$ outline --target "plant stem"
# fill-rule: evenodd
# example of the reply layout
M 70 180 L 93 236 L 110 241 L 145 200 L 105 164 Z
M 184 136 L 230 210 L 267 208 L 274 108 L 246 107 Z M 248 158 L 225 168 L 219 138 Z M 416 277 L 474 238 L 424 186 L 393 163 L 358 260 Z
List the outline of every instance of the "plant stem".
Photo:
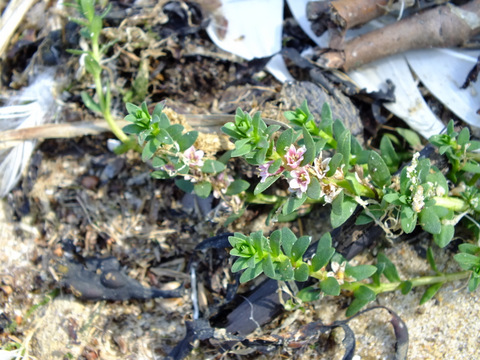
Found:
M 113 118 L 110 111 L 110 106 L 109 102 L 107 103 L 103 89 L 101 77 L 101 72 L 99 73 L 93 74 L 95 83 L 96 91 L 99 102 L 104 118 L 109 126 L 114 135 L 123 143 L 127 143 L 130 139 L 117 124 Z M 92 40 L 92 56 L 96 62 L 100 65 L 101 59 L 99 47 L 98 38 L 94 37 Z
M 408 280 L 412 285 L 412 289 L 414 287 L 430 285 L 443 282 L 449 282 L 468 278 L 472 271 L 463 271 L 461 272 L 449 273 L 432 276 L 427 276 L 423 277 L 415 278 Z M 366 286 L 377 294 L 398 290 L 399 290 L 401 285 L 402 285 L 403 281 L 395 281 L 397 282 L 386 283 L 382 283 L 379 285 L 368 284 L 364 284 L 359 282 L 345 283 L 341 286 L 342 289 L 354 292 L 356 290 L 361 286 Z
M 458 212 L 466 211 L 468 208 L 468 204 L 463 200 L 458 198 L 452 197 L 435 197 L 433 198 L 435 201 L 435 205 L 439 206 Z

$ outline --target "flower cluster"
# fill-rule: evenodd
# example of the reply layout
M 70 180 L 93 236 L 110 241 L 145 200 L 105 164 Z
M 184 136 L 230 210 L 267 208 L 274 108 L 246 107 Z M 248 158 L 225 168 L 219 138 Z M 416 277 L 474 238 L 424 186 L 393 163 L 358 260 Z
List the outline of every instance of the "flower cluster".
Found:
M 333 176 L 328 177 L 327 174 L 330 169 L 329 165 L 331 158 L 322 159 L 322 152 L 318 157 L 314 159 L 313 164 L 308 164 L 302 165 L 306 151 L 306 147 L 302 146 L 297 148 L 292 143 L 289 147 L 285 148 L 285 154 L 281 158 L 282 164 L 275 172 L 268 172 L 274 161 L 272 160 L 258 166 L 259 174 L 261 178 L 260 182 L 264 182 L 270 177 L 283 173 L 288 180 L 289 187 L 289 191 L 296 194 L 297 197 L 301 197 L 306 193 L 313 177 L 317 179 L 321 187 L 320 197 L 322 197 L 326 203 L 331 203 L 340 192 L 341 188 L 336 183 L 337 180 L 343 179 L 343 167 L 337 168 Z

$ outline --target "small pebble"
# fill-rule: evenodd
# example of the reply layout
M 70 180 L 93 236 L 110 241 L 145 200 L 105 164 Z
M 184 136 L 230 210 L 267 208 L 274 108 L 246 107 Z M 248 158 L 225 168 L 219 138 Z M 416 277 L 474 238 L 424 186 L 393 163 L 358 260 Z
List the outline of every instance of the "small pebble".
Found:
M 82 178 L 81 183 L 82 186 L 90 190 L 95 189 L 97 186 L 99 182 L 99 178 L 96 176 L 86 176 Z

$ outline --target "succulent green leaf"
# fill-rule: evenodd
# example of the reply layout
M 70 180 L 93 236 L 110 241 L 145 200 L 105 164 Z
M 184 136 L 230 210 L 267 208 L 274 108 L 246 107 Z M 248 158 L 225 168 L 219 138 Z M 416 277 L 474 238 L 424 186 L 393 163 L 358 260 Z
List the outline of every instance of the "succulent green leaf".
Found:
M 434 257 L 433 251 L 431 247 L 428 247 L 427 252 L 427 259 L 431 268 L 436 272 L 439 273 Z
M 354 293 L 355 298 L 350 305 L 346 312 L 346 316 L 348 317 L 352 316 L 358 312 L 362 308 L 370 302 L 375 300 L 376 296 L 374 291 L 365 286 L 360 286 Z
M 455 261 L 457 261 L 461 268 L 465 270 L 471 270 L 480 266 L 480 257 L 470 254 L 464 253 L 460 253 L 455 255 L 454 256 Z
M 442 225 L 438 216 L 434 210 L 433 212 L 430 207 L 426 207 L 421 210 L 419 218 L 419 222 L 423 229 L 428 232 L 432 234 L 440 234 Z
M 193 146 L 193 145 L 197 139 L 198 135 L 198 131 L 189 131 L 181 136 L 177 141 L 177 142 L 179 146 L 179 150 L 182 152 Z
M 377 267 L 372 265 L 360 265 L 356 266 L 347 266 L 345 271 L 346 275 L 355 278 L 356 281 L 360 281 L 365 279 L 371 276 L 377 271 Z
M 472 273 L 470 280 L 469 278 L 468 287 L 469 291 L 472 292 L 476 290 L 480 284 L 480 275 L 474 272 L 475 273 Z
M 471 255 L 476 255 L 480 253 L 480 247 L 476 245 L 468 243 L 464 243 L 459 245 L 459 250 L 464 253 L 473 254 Z
M 144 147 L 142 153 L 142 161 L 146 162 L 147 160 L 151 159 L 160 145 L 160 142 L 155 138 L 153 138 L 147 142 Z
M 164 106 L 165 104 L 162 100 L 162 102 L 157 103 L 153 111 L 152 116 L 155 115 L 156 115 L 160 118 L 163 112 Z M 168 117 L 167 118 L 168 120 Z
M 207 173 L 214 173 L 212 174 L 218 173 L 224 170 L 225 169 L 225 165 L 222 163 L 216 160 L 206 159 L 202 168 L 202 172 Z
M 300 198 L 296 196 L 290 196 L 284 206 L 281 212 L 285 215 L 292 213 L 296 210 L 306 201 L 307 197 L 307 193 L 303 193 L 301 197 Z
M 320 286 L 321 290 L 327 295 L 338 296 L 340 293 L 340 286 L 337 280 L 333 277 L 327 277 L 326 279 L 321 281 Z
M 408 281 L 403 281 L 400 286 L 401 293 L 404 295 L 408 294 L 411 290 L 413 286 L 412 282 Z
M 83 16 L 90 22 L 91 22 L 95 14 L 95 0 L 80 0 L 80 5 L 82 13 Z
M 443 285 L 444 283 L 442 282 L 431 285 L 430 288 L 429 286 L 423 295 L 420 301 L 420 305 L 422 305 L 428 301 L 433 298 L 433 297 Z
M 271 253 L 273 257 L 277 257 L 280 253 L 281 249 L 280 248 L 282 236 L 282 234 L 281 230 L 275 230 L 275 231 L 271 233 L 269 238 L 270 244 Z
M 338 152 L 334 154 L 329 163 L 329 169 L 326 175 L 329 177 L 334 175 L 337 169 L 337 168 L 341 167 L 341 165 L 343 162 L 343 155 L 340 153 Z
M 457 144 L 461 146 L 463 146 L 469 142 L 470 138 L 470 132 L 468 128 L 466 127 L 464 127 L 460 132 L 458 135 L 457 140 Z
M 387 279 L 391 282 L 399 282 L 400 280 L 396 267 L 385 254 L 381 253 L 380 252 L 377 256 L 377 264 L 383 263 L 385 266 L 383 273 Z
M 151 173 L 151 177 L 155 179 L 168 179 L 172 177 L 166 171 L 162 170 L 156 170 Z
M 254 195 L 257 195 L 261 193 L 267 189 L 269 187 L 277 180 L 280 178 L 281 174 L 276 174 L 278 175 L 271 176 L 267 178 L 265 182 L 261 183 L 263 182 L 258 183 L 254 190 Z
M 249 267 L 245 269 L 240 278 L 240 282 L 243 283 L 250 281 L 254 279 L 260 275 L 263 271 L 261 262 L 259 262 L 253 267 Z
M 294 279 L 294 270 L 291 263 L 289 259 L 286 259 L 280 263 L 278 267 L 278 271 L 280 275 L 281 280 L 284 281 L 289 281 Z
M 383 136 L 380 144 L 381 156 L 385 162 L 391 172 L 393 172 L 397 170 L 400 162 L 400 160 L 396 151 L 389 137 L 385 136 Z
M 178 124 L 175 124 L 171 125 L 165 129 L 161 128 L 163 130 L 161 131 L 166 131 L 172 139 L 172 140 L 176 142 L 181 138 L 184 128 L 182 125 Z M 157 119 L 157 116 L 155 116 L 155 119 Z
M 420 147 L 422 144 L 421 140 L 418 134 L 415 132 L 409 129 L 401 128 L 396 128 L 396 130 L 407 142 L 411 147 L 415 149 Z
M 333 228 L 336 228 L 340 226 L 348 220 L 355 210 L 357 206 L 356 201 L 352 197 L 348 196 L 344 196 L 340 197 L 340 195 L 333 200 L 332 205 L 332 211 L 330 215 L 331 223 Z M 343 194 L 343 190 L 342 192 L 339 194 Z
M 346 129 L 344 125 L 340 120 L 336 119 L 333 123 L 333 134 L 334 138 L 338 141 L 339 140 Z
M 236 195 L 241 193 L 249 188 L 250 184 L 249 182 L 241 179 L 237 179 L 232 182 L 228 187 L 225 194 L 228 196 L 231 196 Z
M 269 173 L 273 174 L 277 172 L 282 164 L 283 163 L 281 159 L 277 159 L 269 166 L 268 171 Z
M 100 105 L 96 102 L 93 99 L 87 92 L 83 91 L 81 93 L 81 97 L 83 102 L 87 108 L 94 112 L 99 113 L 103 112 L 102 111 Z
M 234 262 L 231 268 L 232 273 L 235 273 L 244 269 L 248 267 L 249 263 L 249 258 L 245 258 L 241 257 Z
M 388 168 L 381 156 L 376 152 L 372 150 L 369 156 L 367 166 L 368 164 L 368 169 L 374 183 L 381 188 L 388 186 L 391 182 L 391 176 Z
M 305 302 L 309 302 L 314 301 L 319 299 L 321 291 L 310 286 L 311 287 L 308 287 L 304 288 L 297 293 L 297 296 L 301 301 Z
M 312 177 L 306 193 L 307 197 L 315 200 L 319 200 L 321 197 L 321 187 L 319 182 L 317 178 L 316 177 Z
M 270 278 L 275 279 L 276 277 L 275 269 L 273 264 L 272 259 L 270 255 L 268 255 L 262 262 L 262 267 L 264 274 Z
M 204 182 L 195 183 L 194 186 L 194 193 L 198 196 L 202 198 L 207 198 L 210 194 L 212 189 L 212 185 L 211 183 L 207 181 L 202 181 Z
M 152 166 L 155 168 L 160 168 L 167 164 L 167 162 L 162 158 L 158 157 L 154 157 L 152 160 Z
M 293 142 L 294 140 L 294 131 L 292 128 L 286 129 L 288 130 L 283 131 L 276 142 L 276 151 L 277 151 L 279 155 L 283 156 L 286 154 L 287 150 Z
M 476 174 L 480 174 L 480 164 L 472 160 L 470 160 L 465 163 L 465 165 L 460 169 L 463 171 L 472 173 Z
M 128 134 L 138 134 L 145 130 L 145 127 L 137 125 L 138 124 L 130 124 L 123 127 L 123 131 Z
M 309 277 L 309 269 L 307 264 L 306 263 L 302 263 L 299 267 L 294 270 L 294 277 L 296 281 L 303 282 L 307 281 Z
M 402 205 L 400 217 L 402 230 L 407 234 L 412 233 L 415 228 L 417 224 L 417 213 L 408 205 L 404 205 L 403 207 Z
M 250 153 L 253 149 L 253 146 L 249 143 L 244 142 L 239 148 L 236 143 L 236 147 L 233 151 L 231 155 L 233 157 L 238 157 L 243 156 Z M 241 141 L 243 140 L 238 140 Z
M 172 138 L 168 132 L 164 129 L 159 129 L 159 132 L 157 136 L 156 134 L 156 139 L 161 143 L 169 145 L 173 144 L 174 142 Z
M 301 163 L 302 166 L 313 163 L 314 160 L 316 155 L 316 150 L 315 143 L 312 137 L 308 131 L 304 126 L 302 129 L 304 142 L 305 142 L 306 151 L 303 156 L 304 157 Z
M 374 285 L 379 286 L 381 282 L 380 279 L 381 276 L 385 269 L 386 265 L 385 263 L 379 263 L 377 262 L 376 268 L 377 266 L 377 270 L 372 276 L 372 280 Z
M 293 245 L 291 251 L 292 259 L 293 263 L 301 259 L 310 244 L 311 240 L 311 236 L 301 236 Z
M 91 33 L 92 39 L 97 39 L 98 41 L 98 38 L 101 32 L 103 25 L 103 20 L 100 16 L 96 15 L 92 18 L 89 28 L 89 29 Z
M 89 73 L 95 76 L 99 76 L 101 72 L 101 67 L 98 63 L 91 55 L 87 55 L 85 58 L 85 68 L 87 71 Z
M 317 271 L 321 269 L 328 264 L 328 263 L 335 253 L 335 249 L 333 248 L 325 248 L 321 250 L 316 252 L 311 261 L 313 271 Z
M 338 153 L 342 154 L 342 160 L 341 164 L 345 164 L 345 170 L 348 170 L 350 165 L 349 162 L 350 162 L 351 150 L 351 134 L 349 130 L 345 129 L 337 140 L 337 149 Z
M 333 123 L 333 115 L 330 107 L 328 103 L 326 102 L 325 102 L 322 107 L 321 112 L 321 119 L 322 125 L 325 123 Z M 328 134 L 331 135 L 333 134 Z
M 175 184 L 178 188 L 187 193 L 191 193 L 194 189 L 194 184 L 191 182 L 190 181 L 179 178 L 177 179 L 175 179 Z
M 286 256 L 290 257 L 292 256 L 291 252 L 293 245 L 297 240 L 297 238 L 293 232 L 289 229 L 289 228 L 285 227 L 281 229 L 282 235 L 282 247 Z

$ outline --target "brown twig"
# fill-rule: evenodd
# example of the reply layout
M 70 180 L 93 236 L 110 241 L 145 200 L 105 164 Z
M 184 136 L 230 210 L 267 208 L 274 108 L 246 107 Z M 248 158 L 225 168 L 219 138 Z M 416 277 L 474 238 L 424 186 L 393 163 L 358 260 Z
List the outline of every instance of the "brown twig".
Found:
M 363 24 L 388 12 L 387 6 L 389 1 L 387 0 L 339 0 L 335 1 L 327 2 L 312 1 L 307 4 L 307 16 L 309 20 L 313 22 L 312 28 L 322 28 L 317 24 L 321 22 L 325 23 L 325 20 L 328 19 L 344 30 L 349 29 L 358 25 Z M 319 34 L 314 30 L 317 35 Z
M 382 58 L 398 53 L 413 49 L 440 47 L 452 47 L 464 44 L 473 36 L 480 32 L 480 0 L 474 0 L 461 7 L 450 5 L 441 6 L 412 16 L 393 24 L 358 37 L 345 43 L 341 50 L 330 50 L 321 54 L 317 62 L 322 66 L 329 68 L 341 68 L 349 70 Z
M 89 135 L 97 135 L 111 130 L 108 125 L 104 120 L 92 122 L 78 122 L 58 124 L 47 124 L 34 127 L 8 130 L 0 132 L 0 150 L 8 148 L 27 140 L 62 138 L 71 138 Z M 204 133 L 218 133 L 221 126 L 227 122 L 234 121 L 235 116 L 229 114 L 201 115 L 189 114 L 182 114 L 193 128 Z M 290 127 L 286 124 L 270 119 L 264 119 L 268 125 L 275 124 L 286 128 Z M 118 120 L 117 123 L 121 128 L 130 123 L 123 120 Z

